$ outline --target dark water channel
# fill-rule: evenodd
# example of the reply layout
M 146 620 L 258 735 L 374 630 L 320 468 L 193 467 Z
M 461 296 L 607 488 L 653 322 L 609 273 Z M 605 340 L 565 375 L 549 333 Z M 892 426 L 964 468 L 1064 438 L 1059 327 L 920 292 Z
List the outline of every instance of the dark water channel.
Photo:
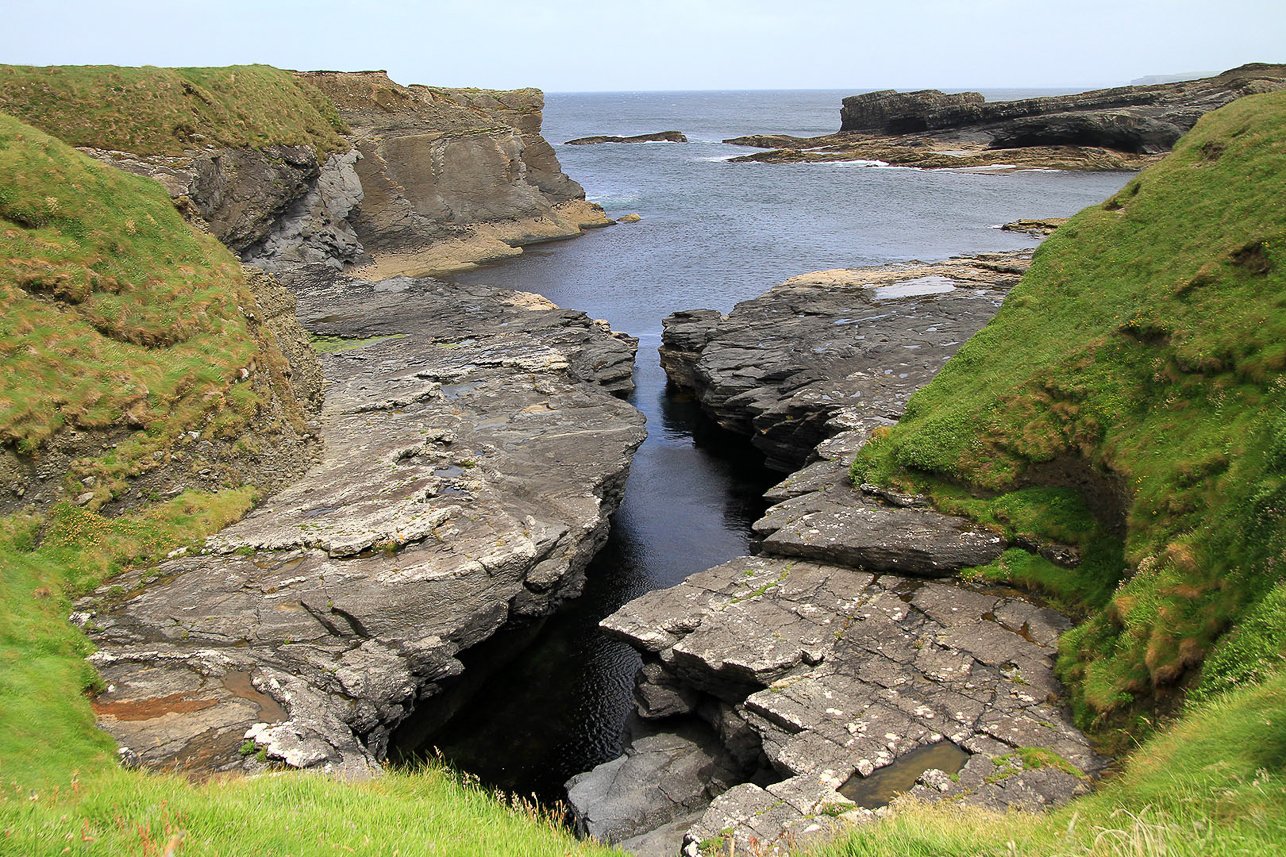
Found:
M 638 658 L 627 646 L 604 639 L 596 623 L 626 601 L 748 552 L 749 526 L 762 510 L 760 494 L 780 476 L 766 473 L 744 440 L 723 435 L 701 416 L 694 402 L 668 394 L 657 356 L 662 318 L 675 310 L 707 307 L 725 311 L 796 273 L 1034 246 L 1033 238 L 998 230 L 999 224 L 1022 218 L 1067 216 L 1116 192 L 1131 174 L 931 172 L 850 164 L 777 166 L 728 163 L 728 158 L 747 151 L 718 141 L 750 133 L 824 134 L 836 130 L 841 92 L 560 93 L 546 97 L 544 130 L 565 168 L 612 217 L 639 212 L 642 222 L 597 230 L 573 241 L 528 248 L 521 257 L 454 278 L 540 293 L 561 306 L 579 309 L 641 339 L 632 401 L 647 416 L 649 437 L 637 454 L 611 539 L 591 566 L 585 594 L 537 631 L 522 629 L 466 656 L 466 675 L 494 674 L 448 724 L 426 735 L 412 723 L 400 736 L 402 751 L 415 753 L 417 744 L 436 745 L 456 765 L 505 790 L 559 800 L 564 780 L 618 754 Z M 676 128 L 694 142 L 562 147 L 561 141 L 593 134 L 635 134 Z
M 764 471 L 760 459 L 742 438 L 728 435 L 709 422 L 687 396 L 668 394 L 652 342 L 635 370 L 639 392 L 630 400 L 648 416 L 649 439 L 636 455 L 623 502 L 607 543 L 589 567 L 585 592 L 548 620 L 533 638 L 526 628 L 500 635 L 462 658 L 467 671 L 494 673 L 443 728 L 408 741 L 416 726 L 410 723 L 394 740 L 436 747 L 454 766 L 478 775 L 484 783 L 551 802 L 564 798 L 563 783 L 570 777 L 621 754 L 621 729 L 632 706 L 633 677 L 641 660 L 628 645 L 605 638 L 596 623 L 639 594 L 678 583 L 691 574 L 748 552 L 749 525 L 763 512 L 762 492 L 779 478 Z

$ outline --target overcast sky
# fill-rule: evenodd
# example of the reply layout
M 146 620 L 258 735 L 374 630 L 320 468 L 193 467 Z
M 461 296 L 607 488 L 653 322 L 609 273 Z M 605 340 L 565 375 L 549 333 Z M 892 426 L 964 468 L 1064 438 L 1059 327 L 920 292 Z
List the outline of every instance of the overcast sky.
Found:
M 16 64 L 98 64 L 180 66 L 264 63 L 292 69 L 386 69 L 397 83 L 502 88 L 537 86 L 547 91 L 811 88 L 815 89 L 1048 87 L 1088 87 L 1123 84 L 1145 75 L 1224 70 L 1247 62 L 1286 62 L 1286 0 L 1072 0 L 1024 3 L 1011 0 L 878 0 L 429 0 L 417 3 L 398 0 L 139 0 L 2 0 L 0 62 Z

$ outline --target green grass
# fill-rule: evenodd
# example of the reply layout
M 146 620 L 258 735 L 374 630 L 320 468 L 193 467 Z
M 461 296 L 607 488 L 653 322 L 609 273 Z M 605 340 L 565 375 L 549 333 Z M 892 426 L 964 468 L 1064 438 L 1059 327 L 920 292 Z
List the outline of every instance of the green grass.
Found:
M 568 857 L 572 855 L 621 855 L 620 851 L 576 840 L 569 831 L 555 827 L 546 813 L 478 788 L 476 784 L 431 766 L 418 772 L 389 772 L 372 782 L 344 783 L 315 774 L 296 773 L 210 783 L 197 787 L 177 778 L 116 771 L 81 777 L 44 790 L 0 789 L 0 851 L 11 854 L 48 855 L 66 854 L 159 855 L 173 842 L 177 857 L 234 857 L 238 855 L 332 855 L 341 854 L 458 857 L 492 855 Z
M 46 516 L 24 515 L 0 519 L 0 853 L 30 855 L 84 854 L 159 855 L 173 843 L 176 855 L 333 855 L 338 853 L 420 855 L 588 855 L 620 853 L 577 841 L 548 814 L 525 803 L 480 789 L 476 782 L 433 765 L 418 771 L 389 772 L 372 782 L 350 783 L 300 771 L 196 784 L 180 777 L 120 769 L 112 740 L 96 727 L 87 694 L 100 682 L 84 658 L 92 648 L 80 630 L 67 622 L 71 599 L 131 565 L 151 565 L 171 550 L 197 547 L 203 538 L 243 514 L 253 498 L 248 489 L 209 494 L 187 493 L 174 500 L 111 519 L 64 503 Z
M 997 517 L 1007 505 L 1029 505 L 1021 490 L 1032 482 L 1072 490 L 1097 482 L 1092 504 L 1077 509 L 1065 502 L 1043 515 L 1045 529 L 1064 530 L 1090 562 L 1072 571 L 1011 551 L 996 564 L 973 574 L 1038 586 L 1089 618 L 1063 638 L 1059 667 L 1073 694 L 1082 726 L 1128 725 L 1200 680 L 1201 663 L 1214 652 L 1207 680 L 1227 689 L 1262 672 L 1218 657 L 1218 647 L 1235 645 L 1269 662 L 1286 652 L 1286 627 L 1259 608 L 1281 580 L 1286 534 L 1286 207 L 1286 94 L 1247 97 L 1204 117 L 1164 161 L 1137 176 L 1109 201 L 1080 213 L 1046 241 L 992 323 L 972 338 L 910 402 L 903 421 L 865 447 L 854 466 L 854 478 L 928 491 L 939 504 L 1012 529 Z M 1097 534 L 1083 524 L 1087 507 L 1103 520 Z M 1259 610 L 1263 619 L 1228 637 L 1228 631 Z
M 271 145 L 311 145 L 322 155 L 350 148 L 340 135 L 348 130 L 332 103 L 313 86 L 284 70 L 262 65 L 171 69 L 151 67 L 77 66 L 30 67 L 0 65 L 0 109 L 72 145 L 126 151 L 141 155 L 181 155 L 185 150 L 205 146 L 262 148 Z
M 183 430 L 207 430 L 231 440 L 240 435 L 271 392 L 240 381 L 240 369 L 252 365 L 284 380 L 284 359 L 262 329 L 251 325 L 240 308 L 256 306 L 238 261 L 211 236 L 197 233 L 181 219 L 160 184 L 101 165 L 41 132 L 0 113 L 0 442 L 29 455 L 37 453 L 56 433 L 68 429 L 120 433 L 116 448 L 100 457 L 75 461 L 67 479 L 68 491 L 83 491 L 80 479 L 95 477 L 95 505 L 107 501 L 132 477 L 154 466 Z
M 71 770 L 91 771 L 108 767 L 115 754 L 111 739 L 96 728 L 85 692 L 97 685 L 97 677 L 84 658 L 92 649 L 81 631 L 67 622 L 72 597 L 87 592 L 129 566 L 155 564 L 172 550 L 199 548 L 202 538 L 244 515 L 255 497 L 252 490 L 243 488 L 211 494 L 186 493 L 171 501 L 111 519 L 66 503 L 58 504 L 46 515 L 26 514 L 0 518 L 0 738 L 0 783 L 35 789 L 67 779 Z
M 1171 857 L 1278 854 L 1286 851 L 1286 675 L 1279 670 L 1260 686 L 1240 688 L 1191 712 L 1181 721 L 1131 754 L 1122 772 L 1108 780 L 1095 792 L 1049 814 L 999 813 L 959 807 L 898 802 L 891 820 L 856 830 L 808 853 L 818 857 L 980 857 L 986 855 L 1061 857 L 1076 855 Z M 1055 765 L 1057 760 L 1024 759 Z

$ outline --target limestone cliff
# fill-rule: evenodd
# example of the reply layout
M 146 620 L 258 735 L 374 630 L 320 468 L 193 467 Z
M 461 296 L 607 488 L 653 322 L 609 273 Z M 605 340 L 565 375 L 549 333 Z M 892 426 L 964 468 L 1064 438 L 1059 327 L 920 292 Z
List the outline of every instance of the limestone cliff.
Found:
M 611 222 L 562 171 L 552 147 L 540 136 L 543 97 L 538 89 L 499 91 L 400 86 L 381 72 L 287 72 L 259 65 L 208 69 L 35 68 L 0 65 L 0 108 L 116 167 L 160 180 L 185 216 L 204 227 L 248 263 L 273 272 L 308 263 L 340 269 L 359 267 L 369 276 L 440 273 L 515 254 L 523 244 L 577 236 L 583 228 Z
M 374 264 L 362 270 L 365 276 L 438 273 L 517 253 L 520 245 L 578 235 L 583 227 L 608 224 L 600 208 L 585 201 L 583 189 L 562 172 L 551 146 L 539 134 L 544 96 L 535 88 L 510 91 L 458 90 L 396 85 L 384 72 L 312 72 L 300 76 L 332 100 L 353 132 L 352 140 L 361 157 L 356 166 L 365 198 L 352 222 Z

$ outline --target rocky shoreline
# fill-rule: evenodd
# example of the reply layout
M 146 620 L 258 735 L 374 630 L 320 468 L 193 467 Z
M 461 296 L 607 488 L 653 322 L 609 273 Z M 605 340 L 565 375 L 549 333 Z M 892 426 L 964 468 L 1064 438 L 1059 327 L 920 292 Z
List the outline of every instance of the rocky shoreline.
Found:
M 365 283 L 317 273 L 288 278 L 300 300 L 299 315 L 312 331 L 350 339 L 355 346 L 322 356 L 328 391 L 320 419 L 326 453 L 304 477 L 210 541 L 208 551 L 124 575 L 77 606 L 77 618 L 99 649 L 91 658 L 108 687 L 93 701 L 101 725 L 119 741 L 125 758 L 141 764 L 204 774 L 282 764 L 354 776 L 376 771 L 391 731 L 417 705 L 425 704 L 462 668 L 454 656 L 507 624 L 541 617 L 581 590 L 584 567 L 606 537 L 609 517 L 619 503 L 631 455 L 644 436 L 641 414 L 612 394 L 628 391 L 636 343 L 577 312 L 559 309 L 538 296 L 408 278 Z
M 1275 91 L 1286 87 L 1286 66 L 1253 63 L 1204 79 L 1146 86 L 1128 86 L 1069 95 L 990 103 L 978 92 L 951 93 L 929 90 L 904 93 L 887 89 L 843 98 L 839 133 L 807 139 L 778 135 L 749 135 L 724 142 L 772 150 L 731 159 L 742 162 L 789 163 L 863 160 L 926 169 L 1023 169 L 1138 170 L 1160 159 L 1201 116 L 1244 95 Z
M 660 360 L 672 385 L 693 392 L 707 414 L 724 428 L 746 436 L 765 455 L 768 468 L 789 472 L 803 465 L 817 444 L 842 428 L 871 427 L 897 420 L 911 394 L 926 383 L 957 348 L 990 319 L 1029 265 L 1030 250 L 959 258 L 936 264 L 910 263 L 859 269 L 816 272 L 791 278 L 757 298 L 740 303 L 728 317 L 709 309 L 676 312 L 664 320 Z
M 927 801 L 950 799 L 997 809 L 1040 809 L 1084 792 L 1106 763 L 1074 725 L 1053 670 L 1058 637 L 1071 623 L 1022 593 L 936 579 L 994 560 L 1009 544 L 997 533 L 929 509 L 925 500 L 851 484 L 848 467 L 871 431 L 896 420 L 912 392 L 927 382 L 958 345 L 988 320 L 1026 267 L 1026 254 L 988 254 L 930 266 L 916 264 L 818 273 L 795 278 L 721 316 L 713 311 L 679 312 L 667 319 L 662 359 L 673 385 L 691 390 L 719 423 L 751 437 L 781 469 L 799 468 L 765 495 L 774 504 L 754 526 L 761 551 L 695 575 L 676 587 L 642 595 L 602 622 L 603 631 L 634 646 L 645 659 L 634 691 L 640 719 L 625 755 L 568 782 L 570 800 L 583 833 L 605 838 L 636 854 L 779 853 L 805 839 L 876 818 L 895 792 L 908 792 Z M 1075 553 L 1050 545 L 1031 547 L 1075 565 Z M 647 785 L 666 775 L 663 796 Z
M 520 254 L 524 245 L 579 236 L 583 230 L 612 224 L 600 207 L 585 200 L 584 189 L 562 171 L 552 147 L 540 134 L 544 95 L 538 90 L 493 91 L 398 85 L 383 72 L 297 72 L 297 77 L 329 98 L 348 127 L 347 151 L 320 155 L 307 145 L 193 149 L 178 157 L 89 149 L 83 151 L 114 166 L 161 181 L 187 217 L 216 236 L 246 262 L 274 273 L 303 265 L 322 264 L 375 280 L 401 275 L 436 276 Z

